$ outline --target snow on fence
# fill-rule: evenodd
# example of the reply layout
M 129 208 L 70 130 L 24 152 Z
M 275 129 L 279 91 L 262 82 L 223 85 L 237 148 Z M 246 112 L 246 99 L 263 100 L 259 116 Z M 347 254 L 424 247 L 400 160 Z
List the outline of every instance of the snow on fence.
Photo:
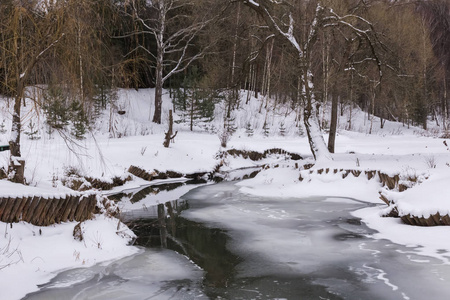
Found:
M 380 171 L 375 170 L 365 171 L 349 169 L 332 169 L 328 168 L 324 169 L 310 170 L 303 171 L 310 174 L 316 173 L 319 174 L 329 174 L 327 173 L 341 174 L 343 180 L 351 174 L 355 177 L 359 177 L 363 173 L 367 178 L 369 180 L 376 178 L 380 181 L 381 184 L 391 190 L 397 189 L 401 192 L 408 188 L 404 185 L 399 183 L 401 177 L 397 174 L 391 176 L 387 174 Z M 299 179 L 301 181 L 305 180 L 304 179 L 301 172 Z
M 187 174 L 183 174 L 178 172 L 169 170 L 165 172 L 161 172 L 157 170 L 150 171 L 150 173 L 143 169 L 139 167 L 133 165 L 129 167 L 128 172 L 133 175 L 142 179 L 149 181 L 167 179 L 178 179 L 183 177 L 190 179 L 200 179 L 209 173 L 207 172 L 199 172 Z
M 38 196 L 12 198 L 8 197 L 0 198 L 0 221 L 8 223 L 23 221 L 28 222 L 37 226 L 47 226 L 56 223 L 68 221 L 84 221 L 92 217 L 96 207 L 97 201 L 95 193 L 90 195 L 68 195 L 63 198 L 49 198 Z
M 429 226 L 450 225 L 450 217 L 448 214 L 443 216 L 441 216 L 438 211 L 436 214 L 432 214 L 427 218 L 426 218 L 422 216 L 420 217 L 409 214 L 401 216 L 400 217 L 403 222 L 410 225 L 423 226 Z
M 133 175 L 140 178 L 145 180 L 150 181 L 158 179 L 179 178 L 183 177 L 183 174 L 177 172 L 171 171 L 164 172 L 160 172 L 157 170 L 155 170 L 151 172 L 150 173 L 143 169 L 139 167 L 133 165 L 129 167 L 128 172 Z

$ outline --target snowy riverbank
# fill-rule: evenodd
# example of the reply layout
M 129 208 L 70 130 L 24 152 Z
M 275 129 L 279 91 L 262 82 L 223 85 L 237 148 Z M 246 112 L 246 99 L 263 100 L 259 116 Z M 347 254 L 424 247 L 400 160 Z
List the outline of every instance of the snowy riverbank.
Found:
M 116 176 L 125 177 L 130 166 L 135 165 L 149 171 L 155 170 L 164 171 L 170 170 L 185 173 L 210 172 L 221 161 L 217 154 L 221 149 L 217 133 L 209 133 L 199 127 L 192 133 L 182 124 L 174 124 L 178 133 L 174 143 L 167 149 L 162 146 L 165 127 L 148 122 L 148 101 L 150 90 L 137 91 L 120 91 L 121 101 L 129 103 L 125 117 L 114 116 L 125 133 L 121 138 L 111 138 L 107 131 L 108 114 L 99 120 L 97 131 L 84 140 L 72 145 L 75 151 L 68 151 L 66 143 L 56 135 L 49 137 L 43 133 L 40 140 L 23 139 L 22 152 L 26 160 L 26 176 L 29 186 L 16 185 L 0 179 L 0 196 L 18 196 L 38 194 L 50 195 L 72 193 L 63 183 L 69 170 L 75 170 L 82 175 L 108 180 Z M 23 223 L 11 224 L 0 223 L 0 288 L 3 299 L 18 299 L 37 289 L 37 285 L 45 282 L 64 269 L 87 266 L 134 254 L 140 250 L 128 245 L 132 233 L 116 219 L 100 215 L 93 220 L 82 223 L 85 239 L 81 242 L 73 240 L 73 231 L 76 223 L 65 223 L 42 228 Z M 450 180 L 450 152 L 439 138 L 427 137 L 416 128 L 408 129 L 401 124 L 386 122 L 385 127 L 369 135 L 365 129 L 365 117 L 362 113 L 354 118 L 353 123 L 357 131 L 346 131 L 341 129 L 337 138 L 335 159 L 325 166 L 314 166 L 312 170 L 321 168 L 371 170 L 380 170 L 389 174 L 400 174 L 426 178 L 422 183 L 403 193 L 389 191 L 400 209 L 411 212 L 429 214 L 438 211 L 443 214 L 450 212 L 450 202 L 445 196 L 450 194 L 450 185 L 444 184 Z M 319 175 L 311 173 L 304 181 L 299 180 L 300 172 L 294 161 L 286 160 L 284 156 L 272 155 L 264 160 L 264 164 L 279 167 L 265 170 L 252 179 L 240 182 L 241 191 L 255 195 L 292 198 L 315 196 L 346 197 L 381 205 L 353 213 L 378 232 L 374 237 L 417 248 L 422 254 L 438 258 L 448 264 L 446 253 L 450 251 L 450 243 L 446 237 L 450 234 L 450 227 L 419 228 L 402 224 L 399 219 L 381 218 L 380 214 L 386 206 L 379 198 L 379 192 L 386 190 L 377 182 L 350 175 L 345 179 L 334 174 Z M 249 106 L 243 107 L 236 117 L 238 129 L 229 142 L 227 148 L 262 152 L 267 149 L 278 148 L 301 155 L 308 164 L 312 161 L 306 136 L 298 136 L 295 126 L 289 127 L 283 137 L 277 132 L 280 122 L 295 124 L 293 115 L 274 114 L 271 135 L 267 138 L 261 130 L 264 113 L 258 115 L 252 102 Z M 262 163 L 229 156 L 223 161 L 224 168 L 228 170 L 254 166 Z M 142 179 L 135 178 L 116 190 L 135 188 L 145 183 Z M 0 166 L 7 167 L 9 152 L 0 152 Z M 244 126 L 250 120 L 255 126 L 255 132 L 250 137 Z M 124 210 L 140 209 L 142 205 L 118 204 Z M 168 201 L 162 192 L 153 204 Z M 0 144 L 7 143 L 8 133 L 0 135 Z M 221 128 L 221 118 L 217 115 L 214 127 Z M 170 108 L 170 103 L 166 97 L 164 113 Z M 3 107 L 3 117 L 8 120 L 7 108 Z M 16 282 L 23 282 L 18 289 Z

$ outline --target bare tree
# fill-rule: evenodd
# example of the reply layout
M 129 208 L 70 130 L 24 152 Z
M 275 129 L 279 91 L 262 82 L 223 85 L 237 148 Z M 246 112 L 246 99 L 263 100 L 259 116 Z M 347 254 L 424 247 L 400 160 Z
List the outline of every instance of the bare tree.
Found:
M 450 3 L 445 0 L 437 0 L 433 1 L 418 1 L 416 5 L 419 12 L 423 17 L 429 28 L 430 34 L 430 40 L 435 55 L 439 62 L 438 70 L 440 71 L 441 91 L 441 105 L 443 121 L 443 126 L 445 130 L 447 130 L 448 106 L 448 89 L 450 78 L 450 56 L 448 52 L 450 45 Z
M 25 162 L 21 155 L 20 143 L 21 123 L 21 104 L 24 97 L 26 87 L 38 63 L 42 61 L 54 46 L 59 43 L 64 36 L 63 28 L 60 25 L 61 14 L 57 7 L 50 7 L 46 0 L 40 3 L 32 2 L 14 2 L 3 4 L 0 10 L 6 12 L 6 15 L 2 15 L 1 26 L 0 30 L 9 37 L 8 41 L 2 44 L 2 50 L 5 54 L 4 58 L 11 66 L 8 70 L 10 79 L 8 83 L 12 95 L 14 99 L 14 107 L 12 120 L 11 135 L 9 142 L 11 156 L 9 170 L 11 181 L 24 183 L 24 168 Z
M 156 45 L 156 54 L 150 48 L 140 44 L 130 52 L 142 50 L 152 57 L 155 62 L 155 104 L 152 122 L 161 124 L 162 104 L 162 90 L 165 82 L 173 75 L 184 71 L 195 61 L 203 57 L 208 47 L 201 49 L 196 48 L 194 43 L 204 28 L 212 22 L 217 14 L 213 15 L 211 6 L 202 5 L 203 1 L 168 0 L 148 1 L 144 4 L 136 0 L 127 0 L 124 8 L 132 10 L 128 14 L 134 18 L 141 26 L 142 30 L 127 34 L 128 36 L 139 34 L 147 34 L 154 38 Z M 201 13 L 197 10 L 200 5 Z M 196 13 L 192 12 L 196 9 Z
M 9 169 L 9 177 L 16 182 L 24 182 L 24 169 L 25 161 L 21 154 L 21 105 L 26 96 L 26 86 L 38 84 L 52 84 L 70 89 L 72 93 L 70 99 L 86 105 L 81 111 L 85 113 L 89 103 L 94 97 L 94 90 L 98 88 L 106 72 L 103 67 L 101 53 L 105 48 L 101 45 L 100 38 L 101 18 L 99 21 L 99 0 L 95 4 L 92 0 L 74 1 L 49 1 L 12 1 L 0 3 L 0 31 L 2 36 L 0 66 L 5 76 L 0 77 L 0 91 L 6 91 L 14 100 L 10 144 L 11 159 Z
M 304 113 L 304 122 L 308 137 L 311 150 L 313 155 L 316 160 L 331 160 L 332 158 L 328 150 L 322 135 L 319 124 L 317 114 L 317 110 L 320 103 L 316 100 L 315 95 L 314 75 L 312 65 L 314 54 L 314 47 L 320 31 L 326 28 L 345 28 L 349 29 L 360 38 L 368 42 L 369 47 L 372 51 L 373 59 L 379 67 L 381 63 L 377 58 L 374 45 L 376 41 L 372 24 L 368 21 L 360 16 L 353 14 L 339 15 L 330 7 L 323 5 L 321 1 L 315 2 L 313 16 L 306 22 L 306 11 L 301 12 L 299 1 L 283 0 L 274 1 L 270 0 L 240 0 L 245 4 L 259 14 L 265 21 L 271 31 L 284 39 L 289 43 L 290 47 L 297 55 L 297 63 L 301 86 L 301 94 L 305 104 Z M 307 29 L 303 30 L 304 23 L 300 20 L 307 23 Z M 305 5 L 312 4 L 304 2 Z

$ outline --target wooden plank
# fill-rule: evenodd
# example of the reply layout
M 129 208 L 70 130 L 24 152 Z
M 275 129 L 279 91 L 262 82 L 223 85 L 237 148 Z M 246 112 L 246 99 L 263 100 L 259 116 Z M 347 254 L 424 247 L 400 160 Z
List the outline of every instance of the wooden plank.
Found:
M 83 197 L 79 202 L 75 212 L 74 217 L 75 221 L 81 221 L 83 213 L 88 201 L 88 199 L 87 197 Z
M 23 207 L 21 209 L 21 213 L 20 220 L 23 221 L 24 221 L 26 217 L 26 213 L 28 210 L 32 202 L 33 197 L 27 197 Z
M 55 223 L 56 213 L 56 208 L 61 204 L 59 203 L 63 201 L 63 199 L 59 198 L 53 198 L 48 211 L 46 215 L 46 220 L 47 218 L 48 225 L 54 224 Z
M 44 198 L 40 197 L 37 205 L 34 210 L 30 212 L 30 220 L 29 222 L 35 225 L 38 225 L 39 223 L 39 219 L 46 204 L 47 200 Z
M 96 205 L 97 203 L 97 199 L 96 195 L 91 195 L 88 205 L 86 213 L 86 219 L 91 219 L 93 214 L 94 214 Z
M 19 221 L 19 217 L 21 213 L 21 212 L 20 208 L 24 208 L 23 207 L 27 198 L 26 197 L 22 197 L 20 198 L 16 198 L 16 202 L 14 208 L 11 213 L 10 218 L 11 222 L 17 222 Z
M 38 221 L 40 226 L 49 226 L 48 213 L 53 203 L 54 198 L 47 198 L 45 202 L 44 208 L 43 208 Z
M 68 195 L 62 199 L 58 202 L 58 206 L 55 209 L 54 215 L 54 219 L 55 223 L 60 223 L 62 218 L 63 212 L 64 214 L 64 209 L 66 205 L 68 200 L 70 199 L 70 195 Z
M 26 210 L 23 216 L 23 220 L 27 222 L 31 223 L 32 220 L 34 215 L 34 211 L 40 202 L 40 198 L 42 197 L 34 196 L 32 199 L 32 201 L 27 211 Z
M 6 207 L 7 201 L 8 198 L 0 198 L 0 221 L 4 220 L 3 219 L 3 214 Z
M 65 222 L 69 219 L 69 215 L 71 211 L 71 205 L 74 198 L 77 198 L 74 196 L 69 196 L 63 208 L 62 207 L 62 212 L 60 222 Z
M 14 203 L 14 199 L 8 198 L 6 204 L 4 211 L 2 215 L 2 221 L 5 222 L 9 222 L 9 218 L 12 208 L 13 210 Z
M 68 216 L 68 220 L 73 221 L 75 220 L 75 215 L 77 207 L 80 201 L 80 196 L 72 198 L 72 200 L 70 204 L 70 212 Z

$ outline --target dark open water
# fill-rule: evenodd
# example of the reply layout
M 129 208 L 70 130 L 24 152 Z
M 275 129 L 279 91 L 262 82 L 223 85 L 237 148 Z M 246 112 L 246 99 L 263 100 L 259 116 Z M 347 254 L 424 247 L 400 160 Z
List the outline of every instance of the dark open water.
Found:
M 414 250 L 383 240 L 375 240 L 370 237 L 374 232 L 349 213 L 369 205 L 351 199 L 325 198 L 278 199 L 270 198 L 259 198 L 241 194 L 236 186 L 231 183 L 203 186 L 190 192 L 178 200 L 126 215 L 125 220 L 139 237 L 135 243 L 143 248 L 140 254 L 117 261 L 84 269 L 69 270 L 60 274 L 38 292 L 28 295 L 26 299 L 370 299 L 448 299 L 450 295 L 450 267 L 437 260 L 417 255 Z

